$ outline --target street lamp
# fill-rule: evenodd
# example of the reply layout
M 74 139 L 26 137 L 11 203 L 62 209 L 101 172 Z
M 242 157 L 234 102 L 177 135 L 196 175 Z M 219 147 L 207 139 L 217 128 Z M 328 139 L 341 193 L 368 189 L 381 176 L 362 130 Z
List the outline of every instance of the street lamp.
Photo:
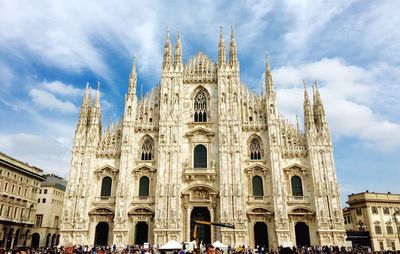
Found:
M 399 211 L 395 211 L 393 215 L 393 220 L 395 223 L 397 231 L 397 233 L 399 240 L 399 245 L 400 243 L 400 235 L 399 228 L 400 228 L 398 223 L 400 223 L 400 215 Z
M 366 225 L 360 220 L 359 219 L 358 225 L 359 231 L 365 231 Z

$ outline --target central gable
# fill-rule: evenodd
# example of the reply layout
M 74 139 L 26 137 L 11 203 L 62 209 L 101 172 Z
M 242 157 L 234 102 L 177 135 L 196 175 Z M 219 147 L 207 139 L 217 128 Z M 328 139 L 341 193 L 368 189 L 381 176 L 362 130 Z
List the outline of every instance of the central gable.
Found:
M 215 63 L 206 55 L 202 52 L 199 52 L 185 64 L 184 69 L 184 80 L 183 78 L 184 83 L 212 83 L 217 82 L 217 67 Z

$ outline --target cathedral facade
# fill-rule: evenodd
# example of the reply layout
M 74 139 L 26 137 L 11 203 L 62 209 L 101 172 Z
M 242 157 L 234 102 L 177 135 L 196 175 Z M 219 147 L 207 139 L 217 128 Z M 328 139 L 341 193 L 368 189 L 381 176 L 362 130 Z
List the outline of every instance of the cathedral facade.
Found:
M 199 226 L 198 237 L 204 244 L 218 240 L 228 245 L 265 246 L 270 249 L 275 249 L 280 245 L 298 246 L 313 245 L 344 245 L 345 235 L 339 191 L 334 164 L 331 139 L 321 98 L 317 87 L 313 86 L 313 103 L 309 98 L 306 87 L 304 93 L 304 129 L 290 123 L 278 112 L 275 89 L 267 56 L 265 71 L 265 91 L 261 94 L 255 94 L 241 83 L 239 63 L 235 39 L 232 30 L 227 58 L 222 28 L 218 46 L 218 59 L 216 63 L 203 53 L 199 53 L 184 64 L 182 58 L 182 46 L 179 32 L 174 50 L 168 34 L 164 48 L 161 82 L 143 97 L 137 98 L 137 76 L 134 62 L 126 95 L 124 114 L 118 122 L 103 130 L 99 89 L 93 101 L 87 87 L 82 104 L 73 144 L 71 164 L 61 225 L 61 244 L 114 244 L 122 246 L 147 242 L 160 245 L 172 239 L 181 242 L 193 240 L 194 219 L 233 224 L 235 228 Z

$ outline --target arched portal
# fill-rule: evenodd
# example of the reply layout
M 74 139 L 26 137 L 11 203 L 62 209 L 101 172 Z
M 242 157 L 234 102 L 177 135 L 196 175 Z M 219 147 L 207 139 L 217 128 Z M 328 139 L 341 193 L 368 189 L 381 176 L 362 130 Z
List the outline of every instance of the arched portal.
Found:
M 195 223 L 194 220 L 209 221 L 210 221 L 211 218 L 210 213 L 207 207 L 194 207 L 191 213 L 190 222 L 190 235 L 192 238 Z M 211 243 L 211 227 L 208 225 L 198 225 L 197 228 L 198 241 L 204 243 L 202 244 L 207 244 Z
M 18 229 L 15 234 L 15 235 L 12 248 L 14 248 L 17 244 L 18 246 L 18 242 L 20 237 L 20 229 Z
M 137 223 L 135 227 L 135 244 L 143 245 L 145 243 L 143 242 L 148 242 L 148 225 L 146 222 L 142 221 L 141 221 Z
M 50 233 L 47 235 L 45 247 L 50 247 L 51 241 L 50 243 L 51 234 Z
M 309 228 L 305 222 L 297 222 L 295 226 L 296 245 L 299 246 L 310 246 L 310 239 L 309 232 Z
M 11 249 L 12 237 L 13 233 L 13 229 L 9 229 L 11 230 L 8 232 L 8 235 L 6 241 L 6 249 Z
M 32 237 L 31 246 L 33 248 L 38 248 L 40 243 L 40 237 L 39 233 L 34 233 L 33 235 L 32 233 Z
M 267 225 L 263 222 L 256 222 L 254 226 L 254 239 L 256 249 L 258 247 L 256 246 L 263 247 L 266 249 L 267 249 L 269 245 L 268 238 L 268 230 Z
M 51 242 L 51 247 L 54 247 L 56 244 L 56 234 L 53 234 Z
M 95 245 L 104 246 L 108 244 L 108 240 L 109 226 L 107 222 L 100 222 L 96 225 L 95 236 L 95 241 L 94 243 Z

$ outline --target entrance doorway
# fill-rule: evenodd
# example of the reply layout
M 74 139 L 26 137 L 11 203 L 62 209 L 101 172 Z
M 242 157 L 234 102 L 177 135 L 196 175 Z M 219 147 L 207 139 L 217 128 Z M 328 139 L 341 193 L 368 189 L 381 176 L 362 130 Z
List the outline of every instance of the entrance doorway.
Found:
M 193 232 L 195 223 L 194 220 L 209 221 L 210 221 L 211 218 L 210 213 L 207 207 L 194 207 L 191 213 L 190 222 L 190 238 L 193 239 Z M 198 239 L 199 243 L 208 244 L 212 243 L 211 242 L 211 229 L 210 225 L 198 225 L 197 227 L 197 231 Z
M 99 222 L 96 227 L 95 234 L 95 239 L 94 243 L 95 245 L 104 246 L 108 244 L 108 238 L 109 226 L 107 222 Z
M 267 225 L 263 222 L 256 222 L 254 226 L 254 237 L 255 247 L 256 249 L 258 245 L 261 249 L 261 247 L 264 247 L 265 250 L 268 249 L 269 244 L 268 239 L 268 230 Z
M 295 229 L 296 243 L 298 247 L 303 246 L 310 246 L 310 239 L 309 232 L 309 228 L 305 222 L 297 222 L 295 226 Z
M 148 224 L 145 222 L 141 221 L 137 223 L 135 227 L 135 244 L 143 245 L 145 243 L 143 242 L 148 242 Z
M 31 247 L 34 248 L 38 248 L 40 243 L 40 235 L 38 233 L 34 233 L 33 235 L 32 233 L 32 238 Z

